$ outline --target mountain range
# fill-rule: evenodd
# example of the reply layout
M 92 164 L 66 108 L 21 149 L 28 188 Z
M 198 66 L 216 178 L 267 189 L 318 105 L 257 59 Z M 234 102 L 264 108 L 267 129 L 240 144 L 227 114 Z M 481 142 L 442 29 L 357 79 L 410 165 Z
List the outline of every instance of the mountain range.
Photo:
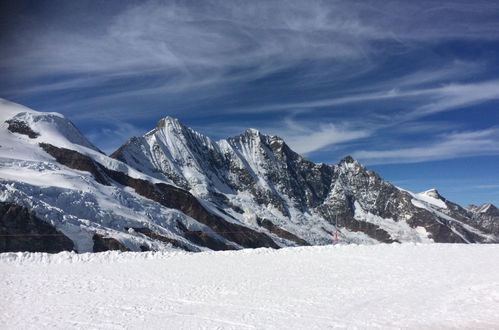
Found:
M 276 248 L 291 246 L 332 244 L 335 235 L 339 244 L 412 243 L 499 243 L 499 210 L 492 204 L 463 207 L 446 199 L 434 189 L 417 194 L 396 187 L 348 156 L 335 165 L 311 162 L 295 152 L 279 137 L 265 135 L 254 129 L 249 129 L 238 136 L 216 141 L 197 132 L 171 117 L 160 119 L 156 127 L 143 136 L 131 138 L 108 157 L 88 140 L 73 123 L 60 114 L 39 112 L 0 98 L 0 251 L 35 251 L 54 252 L 73 250 L 81 253 L 111 250 L 132 251 L 159 251 L 177 249 L 195 252 L 207 250 L 225 250 L 264 247 Z

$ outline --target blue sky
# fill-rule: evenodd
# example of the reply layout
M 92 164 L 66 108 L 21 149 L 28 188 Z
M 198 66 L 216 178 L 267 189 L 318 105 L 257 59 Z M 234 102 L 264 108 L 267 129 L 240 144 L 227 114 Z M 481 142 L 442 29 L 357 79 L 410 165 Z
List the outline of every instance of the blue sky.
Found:
M 294 150 L 317 162 L 335 163 L 346 155 L 351 155 L 398 186 L 417 192 L 435 187 L 447 198 L 462 204 L 490 202 L 499 203 L 499 1 L 192 1 L 38 1 L 4 1 L 0 22 L 0 96 L 41 111 L 56 111 L 68 116 L 97 146 L 110 153 L 132 135 L 141 135 L 152 128 L 160 118 L 169 115 L 215 139 L 236 135 L 248 127 L 257 128 L 264 133 L 283 137 Z

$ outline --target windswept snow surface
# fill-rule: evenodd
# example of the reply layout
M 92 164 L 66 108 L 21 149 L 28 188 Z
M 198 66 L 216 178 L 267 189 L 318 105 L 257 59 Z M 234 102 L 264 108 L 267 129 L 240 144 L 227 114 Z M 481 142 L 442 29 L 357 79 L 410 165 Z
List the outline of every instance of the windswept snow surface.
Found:
M 199 253 L 171 252 L 75 254 L 8 253 L 0 255 L 1 298 L 0 303 L 0 328 L 5 329 L 40 329 L 49 328 L 72 329 L 134 329 L 138 328 L 165 329 L 255 329 L 392 328 L 445 328 L 488 329 L 499 328 L 499 245 L 383 244 L 372 246 L 343 245 L 331 246 L 289 248 L 278 250 L 264 249 Z

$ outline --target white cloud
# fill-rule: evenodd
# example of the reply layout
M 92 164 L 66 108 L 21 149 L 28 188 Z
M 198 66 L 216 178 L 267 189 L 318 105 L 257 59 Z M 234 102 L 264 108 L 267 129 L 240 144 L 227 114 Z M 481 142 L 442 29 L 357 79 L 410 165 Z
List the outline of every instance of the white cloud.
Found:
M 367 129 L 361 129 L 350 127 L 345 124 L 322 123 L 320 124 L 308 122 L 309 123 L 300 123 L 290 119 L 286 119 L 284 127 L 269 129 L 265 129 L 276 135 L 281 136 L 294 151 L 301 154 L 306 154 L 326 147 L 335 144 L 339 144 L 367 137 L 374 132 Z
M 483 82 L 467 84 L 451 84 L 434 90 L 435 101 L 418 108 L 414 111 L 414 116 L 421 116 L 438 112 L 458 109 L 463 107 L 481 103 L 492 100 L 499 99 L 499 80 L 492 80 Z
M 358 103 L 413 98 L 413 101 L 409 103 L 404 103 L 404 108 L 411 110 L 407 119 L 412 119 L 437 112 L 458 109 L 462 107 L 480 103 L 492 100 L 499 99 L 499 80 L 491 80 L 475 83 L 461 84 L 455 83 L 438 87 L 424 88 L 415 88 L 403 89 L 393 88 L 382 91 L 356 94 L 341 97 L 299 102 L 287 103 L 240 109 L 239 112 L 254 112 L 291 111 L 298 109 L 324 108 Z M 407 79 L 402 80 L 408 85 L 413 84 Z M 414 105 L 422 102 L 427 103 L 417 107 Z M 429 78 L 418 78 L 428 80 Z
M 422 146 L 409 147 L 405 148 L 398 148 L 390 150 L 372 150 L 358 151 L 353 153 L 354 157 L 368 164 L 410 163 L 474 156 L 487 155 L 499 155 L 499 128 L 491 128 L 483 130 L 460 132 L 456 133 L 440 135 L 437 141 L 426 143 Z
M 127 6 L 114 16 L 101 18 L 100 29 L 94 30 L 86 26 L 51 29 L 51 24 L 40 25 L 29 31 L 29 39 L 24 43 L 6 46 L 18 47 L 5 52 L 0 62 L 13 71 L 28 75 L 74 74 L 78 73 L 95 75 L 117 73 L 141 74 L 145 71 L 165 71 L 182 76 L 180 80 L 192 82 L 230 79 L 234 72 L 232 68 L 251 67 L 263 73 L 270 73 L 303 60 L 332 59 L 342 62 L 351 62 L 357 59 L 368 59 L 380 51 L 379 41 L 386 41 L 402 44 L 452 38 L 499 39 L 499 25 L 491 13 L 499 11 L 498 6 L 492 2 L 474 1 L 472 5 L 464 2 L 451 1 L 385 2 L 374 5 L 368 2 L 332 1 L 232 1 L 212 0 L 199 3 L 164 1 L 146 1 Z M 381 51 L 390 53 L 390 47 L 384 44 Z M 18 37 L 23 41 L 27 36 Z

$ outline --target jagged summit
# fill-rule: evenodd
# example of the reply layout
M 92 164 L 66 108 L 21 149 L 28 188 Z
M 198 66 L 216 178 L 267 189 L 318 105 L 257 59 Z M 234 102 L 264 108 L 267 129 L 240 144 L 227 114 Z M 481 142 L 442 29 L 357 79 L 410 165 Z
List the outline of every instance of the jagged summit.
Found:
M 259 143 L 263 141 L 268 138 L 268 136 L 263 134 L 258 130 L 253 128 L 249 128 L 242 132 L 241 134 L 223 139 L 224 140 L 230 143 L 245 143 L 241 141 L 250 141 L 253 143 Z
M 486 203 L 477 208 L 476 212 L 489 215 L 495 215 L 499 214 L 499 209 L 494 205 L 490 203 Z
M 354 158 L 349 155 L 340 160 L 340 164 L 343 163 L 353 163 L 357 162 Z
M 144 135 L 145 137 L 153 135 L 160 130 L 164 129 L 173 131 L 178 134 L 183 130 L 188 129 L 190 129 L 182 123 L 177 119 L 169 116 L 166 116 L 158 121 L 155 128 Z
M 433 198 L 440 200 L 446 200 L 440 194 L 437 189 L 433 188 L 431 189 L 430 189 L 421 193 L 421 195 L 425 195 L 430 197 Z
M 339 161 L 338 165 L 348 164 L 355 165 L 360 165 L 360 163 L 355 159 L 352 156 L 348 155 L 347 155 Z
M 260 131 L 258 129 L 252 128 L 248 128 L 244 133 L 244 134 L 249 135 L 253 135 L 257 136 L 262 135 Z
M 338 168 L 343 172 L 347 172 L 358 173 L 366 171 L 365 167 L 352 157 L 351 156 L 347 156 L 340 160 L 340 161 L 336 166 L 336 168 Z
M 167 116 L 159 120 L 156 126 L 158 128 L 162 128 L 169 124 L 181 126 L 185 126 L 176 118 L 170 117 L 171 116 Z

